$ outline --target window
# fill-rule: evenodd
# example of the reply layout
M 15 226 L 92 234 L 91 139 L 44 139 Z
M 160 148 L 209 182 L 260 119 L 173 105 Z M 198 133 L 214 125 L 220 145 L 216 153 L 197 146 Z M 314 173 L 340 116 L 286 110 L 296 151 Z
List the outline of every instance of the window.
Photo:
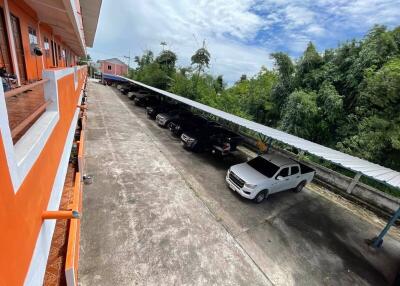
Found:
M 65 49 L 62 49 L 62 54 L 61 52 L 62 58 L 66 59 L 64 58 L 66 58 L 66 54 Z
M 299 167 L 298 166 L 294 166 L 292 167 L 291 168 L 291 175 L 295 175 L 299 173 Z
M 28 28 L 29 37 L 29 41 L 30 45 L 31 54 L 34 54 L 34 48 L 37 46 L 38 42 L 36 31 L 35 29 L 30 26 Z
M 59 60 L 63 59 L 62 58 L 60 45 L 57 45 L 58 57 Z
M 46 56 L 49 56 L 50 52 L 50 48 L 49 39 L 46 37 L 44 37 L 44 42 L 43 40 L 44 46 L 44 48 Z
M 263 158 L 259 156 L 247 162 L 248 166 L 249 165 L 257 171 L 269 178 L 271 178 L 279 169 L 279 167 Z
M 110 70 L 112 69 L 111 65 L 108 65 L 107 69 L 108 67 L 108 70 Z
M 277 176 L 287 177 L 289 174 L 289 168 L 285 168 L 281 170 L 280 173 L 276 176 L 279 177 Z

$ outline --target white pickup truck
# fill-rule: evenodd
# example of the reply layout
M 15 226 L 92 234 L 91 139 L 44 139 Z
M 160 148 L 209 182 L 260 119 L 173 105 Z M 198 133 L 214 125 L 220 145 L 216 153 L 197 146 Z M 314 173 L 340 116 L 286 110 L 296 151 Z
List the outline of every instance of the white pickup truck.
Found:
M 256 157 L 247 162 L 231 166 L 226 175 L 226 181 L 229 187 L 238 193 L 243 197 L 254 200 L 256 203 L 260 203 L 271 194 L 291 189 L 295 192 L 300 192 L 307 183 L 311 182 L 316 171 L 305 165 L 276 153 L 271 153 Z

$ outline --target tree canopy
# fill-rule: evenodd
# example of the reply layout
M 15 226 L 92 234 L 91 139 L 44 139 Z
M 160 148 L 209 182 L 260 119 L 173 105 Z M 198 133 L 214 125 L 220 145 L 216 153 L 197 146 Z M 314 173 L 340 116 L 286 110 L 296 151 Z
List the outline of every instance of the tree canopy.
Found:
M 375 25 L 363 39 L 350 41 L 340 44 L 337 48 L 320 51 L 311 41 L 298 59 L 293 59 L 287 53 L 279 52 L 271 54 L 274 64 L 273 69 L 262 68 L 256 75 L 251 76 L 244 74 L 231 86 L 227 86 L 222 75 L 214 76 L 205 71 L 210 65 L 211 54 L 204 46 L 193 53 L 190 67 L 176 67 L 177 57 L 175 53 L 165 49 L 155 58 L 151 51 L 146 51 L 141 57 L 135 57 L 136 67 L 130 75 L 135 79 L 226 111 L 322 144 L 395 169 L 400 170 L 400 26 L 390 31 L 384 26 Z

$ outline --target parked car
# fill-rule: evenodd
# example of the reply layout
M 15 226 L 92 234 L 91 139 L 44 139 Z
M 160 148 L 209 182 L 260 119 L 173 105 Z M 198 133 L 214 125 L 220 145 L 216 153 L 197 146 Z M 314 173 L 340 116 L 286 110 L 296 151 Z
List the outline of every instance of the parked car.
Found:
M 214 134 L 210 137 L 210 140 L 212 147 L 211 153 L 221 156 L 226 156 L 233 153 L 233 152 L 237 151 L 237 146 L 243 141 L 243 137 L 231 131 L 224 128 L 221 128 L 220 132 L 218 132 Z
M 148 95 L 152 94 L 148 91 L 142 90 L 138 89 L 140 90 L 130 90 L 127 94 L 128 98 L 132 100 L 134 100 L 134 99 L 137 95 L 141 96 L 142 95 Z
M 158 104 L 159 103 L 159 99 L 155 95 L 149 94 L 136 94 L 134 100 L 134 104 L 138 106 L 145 107 Z
M 171 132 L 174 136 L 179 137 L 181 136 L 183 132 L 190 131 L 203 126 L 208 125 L 209 121 L 203 117 L 197 115 L 193 115 L 193 116 L 187 119 L 179 118 L 169 121 L 168 127 Z
M 222 133 L 228 131 L 218 124 L 214 122 L 209 122 L 205 125 L 188 131 L 183 132 L 181 136 L 181 140 L 184 147 L 189 150 L 197 152 L 210 151 L 214 149 L 213 145 L 214 139 Z
M 148 106 L 146 107 L 146 111 L 149 118 L 154 119 L 155 119 L 158 114 L 162 113 L 166 113 L 170 111 L 170 110 L 177 109 L 177 105 L 173 104 L 163 103 L 159 103 L 159 104 Z
M 124 84 L 117 84 L 116 87 L 119 91 L 120 90 L 124 87 Z
M 128 92 L 137 92 L 141 90 L 142 89 L 138 86 L 133 84 L 127 84 L 127 85 L 122 87 L 120 90 L 122 93 L 126 95 L 130 93 Z
M 128 84 L 124 85 L 122 85 L 122 87 L 118 90 L 122 91 L 120 92 L 126 95 L 130 90 L 132 87 L 132 85 Z
M 173 120 L 180 118 L 185 119 L 183 118 L 188 118 L 192 115 L 191 112 L 184 109 L 174 109 L 164 113 L 159 113 L 156 117 L 156 122 L 159 126 L 163 127 L 167 127 L 169 123 Z
M 295 192 L 300 192 L 307 183 L 311 182 L 315 174 L 315 170 L 303 164 L 291 159 L 277 153 L 271 153 L 255 157 L 247 162 L 231 166 L 226 175 L 226 182 L 230 188 L 245 198 L 254 200 L 255 203 L 260 203 L 271 194 L 291 189 Z

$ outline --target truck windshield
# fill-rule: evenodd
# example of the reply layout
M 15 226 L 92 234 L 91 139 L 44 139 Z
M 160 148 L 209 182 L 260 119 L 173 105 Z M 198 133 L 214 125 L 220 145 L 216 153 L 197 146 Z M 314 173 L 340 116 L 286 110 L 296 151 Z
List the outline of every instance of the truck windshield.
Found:
M 261 157 L 257 157 L 247 162 L 247 164 L 265 176 L 269 178 L 271 178 L 279 169 L 279 167 Z

